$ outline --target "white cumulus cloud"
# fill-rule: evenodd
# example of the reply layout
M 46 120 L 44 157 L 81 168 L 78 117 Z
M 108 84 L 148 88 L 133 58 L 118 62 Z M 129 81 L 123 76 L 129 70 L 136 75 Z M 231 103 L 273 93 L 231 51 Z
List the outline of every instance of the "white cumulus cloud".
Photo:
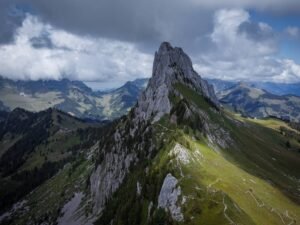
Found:
M 125 42 L 102 38 L 95 38 L 87 36 L 80 36 L 66 32 L 67 31 L 57 29 L 51 25 L 42 23 L 37 17 L 28 15 L 23 22 L 21 27 L 16 30 L 14 42 L 0 46 L 0 74 L 14 79 L 29 79 L 33 80 L 42 79 L 58 79 L 65 78 L 76 79 L 86 81 L 115 81 L 120 83 L 135 78 L 149 76 L 151 72 L 152 60 L 152 56 L 139 51 L 133 44 Z
M 128 80 L 132 80 L 136 78 L 149 77 L 151 74 L 154 51 L 149 53 L 138 48 L 136 43 L 85 35 L 77 35 L 43 22 L 37 17 L 28 14 L 20 27 L 16 30 L 13 42 L 0 45 L 0 75 L 15 79 L 59 79 L 66 78 L 78 80 L 102 83 L 102 89 L 107 83 L 108 87 L 117 86 Z M 300 72 L 299 65 L 292 60 L 276 57 L 278 42 L 277 34 L 270 25 L 260 22 L 252 22 L 250 14 L 245 10 L 237 8 L 217 10 L 214 14 L 212 32 L 202 34 L 206 42 L 199 38 L 199 49 L 205 44 L 205 50 L 193 49 L 191 56 L 195 68 L 202 76 L 233 80 L 250 80 L 284 82 L 300 82 Z M 293 36 L 299 32 L 298 28 L 291 27 L 285 31 Z
M 286 82 L 299 82 L 300 78 L 300 74 L 299 65 L 290 59 L 280 59 L 275 57 L 278 45 L 276 36 L 272 29 L 268 24 L 262 23 L 256 23 L 252 21 L 248 12 L 242 9 L 224 9 L 216 11 L 214 18 L 214 27 L 212 32 L 209 36 L 212 46 L 208 51 L 195 57 L 195 67 L 203 76 L 231 80 L 248 80 L 263 81 Z
M 299 38 L 300 36 L 300 28 L 298 27 L 292 26 L 288 26 L 290 27 L 287 27 L 285 31 L 286 31 L 287 34 L 291 37 L 295 38 Z

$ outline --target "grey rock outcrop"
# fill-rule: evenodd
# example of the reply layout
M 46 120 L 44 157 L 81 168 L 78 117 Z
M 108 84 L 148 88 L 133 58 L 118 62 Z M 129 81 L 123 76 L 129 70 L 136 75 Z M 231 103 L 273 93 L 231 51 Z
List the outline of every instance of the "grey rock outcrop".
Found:
M 126 140 L 130 137 L 126 131 L 120 127 L 115 129 L 115 131 L 110 141 L 106 142 L 106 139 L 101 145 L 101 149 L 98 150 L 105 153 L 102 161 L 97 167 L 90 177 L 91 191 L 92 198 L 94 203 L 93 212 L 96 215 L 101 213 L 106 203 L 114 192 L 117 190 L 122 183 L 126 175 L 129 171 L 129 168 L 131 164 L 136 162 L 137 160 L 136 152 L 138 151 L 138 146 L 131 146 L 136 151 L 131 151 L 126 144 Z M 112 145 L 109 143 L 113 143 Z
M 150 153 L 155 146 L 148 137 L 151 132 L 151 128 L 147 127 L 145 123 L 138 126 L 129 118 L 124 119 L 114 128 L 112 133 L 102 138 L 99 144 L 99 153 L 102 158 L 94 171 L 90 177 L 90 188 L 93 205 L 93 214 L 97 215 L 101 214 L 106 204 L 109 200 L 114 192 L 118 189 L 123 182 L 126 176 L 130 171 L 130 167 L 138 163 L 139 159 L 138 154 L 143 151 L 146 154 Z M 131 135 L 130 129 L 135 126 L 136 126 L 135 132 Z M 137 136 L 139 137 L 139 142 L 134 138 Z
M 169 173 L 165 178 L 158 198 L 158 207 L 162 208 L 170 212 L 171 215 L 174 220 L 179 221 L 183 221 L 184 217 L 181 211 L 181 207 L 177 204 L 178 199 L 181 194 L 181 189 L 179 185 L 177 188 L 178 181 L 173 175 Z
M 169 113 L 172 107 L 172 104 L 169 98 L 169 94 L 177 92 L 174 88 L 174 84 L 181 83 L 186 85 L 204 96 L 217 106 L 219 105 L 217 98 L 211 85 L 210 85 L 197 74 L 193 68 L 191 60 L 188 56 L 182 49 L 177 47 L 173 48 L 168 42 L 163 42 L 155 56 L 153 67 L 152 77 L 149 81 L 148 85 L 146 89 L 139 98 L 137 107 L 135 109 L 135 113 L 140 120 L 147 120 L 152 119 L 153 122 L 158 121 L 164 114 Z
M 131 154 L 126 155 L 125 153 L 121 154 L 114 154 L 110 153 L 105 156 L 104 161 L 97 168 L 90 178 L 91 186 L 92 199 L 94 200 L 94 204 L 93 213 L 96 214 L 101 213 L 106 203 L 109 199 L 112 194 L 116 191 L 123 181 L 123 180 L 128 172 L 129 167 L 131 164 L 131 162 L 135 160 L 135 155 Z
M 83 217 L 79 215 L 79 212 L 80 204 L 84 196 L 82 192 L 78 192 L 80 193 L 75 193 L 73 198 L 64 205 L 61 211 L 62 215 L 62 216 L 58 218 L 57 223 L 59 225 L 79 225 L 83 224 L 88 225 L 92 225 L 92 222 L 90 221 L 86 221 Z M 78 212 L 78 216 L 77 214 Z

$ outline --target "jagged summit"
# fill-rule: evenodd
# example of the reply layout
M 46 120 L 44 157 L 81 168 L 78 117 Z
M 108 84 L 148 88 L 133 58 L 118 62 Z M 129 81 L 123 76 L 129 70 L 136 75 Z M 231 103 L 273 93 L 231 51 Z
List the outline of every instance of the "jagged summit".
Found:
M 162 42 L 159 48 L 159 52 L 172 50 L 173 48 L 169 42 Z
M 146 120 L 153 119 L 153 122 L 158 121 L 164 114 L 169 113 L 172 107 L 172 103 L 169 98 L 171 93 L 180 96 L 180 95 L 174 88 L 174 84 L 181 83 L 193 89 L 208 99 L 217 106 L 219 105 L 212 86 L 211 86 L 197 74 L 197 72 L 193 69 L 192 62 L 188 55 L 180 48 L 171 46 L 171 44 L 167 42 L 163 42 L 160 46 L 158 51 L 155 54 L 153 66 L 152 77 L 149 81 L 148 86 L 139 99 L 138 106 L 135 110 L 138 118 Z
M 181 48 L 175 47 L 174 48 L 167 42 L 163 42 L 160 47 L 158 52 L 155 53 L 155 57 L 153 67 L 153 72 L 152 77 L 156 77 L 159 76 L 163 78 L 159 80 L 165 81 L 168 85 L 174 80 L 186 78 L 190 78 L 192 79 L 196 72 L 193 70 L 192 63 L 190 59 L 187 54 L 185 54 Z

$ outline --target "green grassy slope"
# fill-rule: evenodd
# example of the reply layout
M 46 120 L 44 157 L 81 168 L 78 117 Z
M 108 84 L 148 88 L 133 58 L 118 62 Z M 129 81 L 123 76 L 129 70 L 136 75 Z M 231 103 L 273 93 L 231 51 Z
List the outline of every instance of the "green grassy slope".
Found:
M 211 126 L 217 132 L 221 129 L 228 131 L 231 141 L 227 147 L 222 148 L 211 143 L 208 136 L 201 129 L 195 129 L 199 122 L 196 116 L 190 116 L 191 121 L 185 120 L 174 122 L 171 116 L 167 115 L 154 125 L 153 140 L 161 147 L 153 160 L 145 160 L 135 167 L 122 186 L 114 195 L 112 201 L 108 203 L 107 207 L 97 224 L 109 224 L 112 220 L 114 224 L 206 224 L 254 224 L 259 225 L 272 224 L 300 224 L 300 154 L 296 151 L 291 151 L 286 145 L 287 137 L 281 133 L 279 128 L 284 126 L 290 129 L 286 123 L 278 120 L 256 120 L 246 119 L 232 114 L 226 111 L 219 111 L 194 91 L 178 83 L 175 88 L 184 96 L 184 104 L 194 106 L 206 115 Z M 172 221 L 170 212 L 157 208 L 158 196 L 164 179 L 169 172 L 178 179 L 178 185 L 182 191 L 178 204 L 184 216 L 184 222 Z M 175 105 L 176 116 L 183 115 L 182 100 L 174 96 L 170 96 Z M 185 149 L 185 153 L 175 154 L 173 149 L 176 144 L 180 144 Z M 137 182 L 141 184 L 143 194 L 137 195 Z M 182 156 L 188 158 L 188 163 L 181 161 Z M 297 141 L 292 142 L 295 148 L 300 147 Z
M 296 152 L 292 152 L 287 149 L 285 144 L 287 140 L 285 136 L 281 135 L 278 130 L 270 129 L 270 125 L 262 122 L 259 124 L 248 119 L 241 118 L 237 121 L 233 115 L 227 112 L 221 113 L 212 110 L 206 106 L 203 106 L 203 98 L 188 88 L 182 87 L 181 92 L 184 96 L 207 112 L 211 121 L 219 126 L 219 128 L 223 128 L 229 131 L 230 135 L 234 142 L 228 149 L 223 149 L 224 156 L 231 160 L 247 171 L 256 175 L 270 180 L 281 187 L 283 191 L 289 190 L 292 192 L 297 191 L 297 185 L 294 181 L 300 178 L 300 155 Z M 300 196 L 294 193 L 290 196 L 298 200 Z M 277 120 L 273 120 L 274 123 Z

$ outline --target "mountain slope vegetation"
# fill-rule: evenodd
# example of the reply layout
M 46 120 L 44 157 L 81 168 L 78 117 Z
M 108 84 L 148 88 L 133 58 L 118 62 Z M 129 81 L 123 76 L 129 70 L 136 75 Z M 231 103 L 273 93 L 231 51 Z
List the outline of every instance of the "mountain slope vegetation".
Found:
M 94 140 L 90 140 L 89 133 L 96 133 L 97 128 L 103 124 L 90 124 L 82 120 L 73 117 L 65 113 L 55 109 L 50 109 L 38 113 L 34 113 L 18 108 L 10 112 L 2 112 L 3 118 L 0 122 L 0 178 L 1 182 L 0 201 L 0 210 L 2 211 L 18 200 L 51 177 L 68 162 L 72 161 L 80 155 L 80 148 L 86 145 L 91 145 Z

